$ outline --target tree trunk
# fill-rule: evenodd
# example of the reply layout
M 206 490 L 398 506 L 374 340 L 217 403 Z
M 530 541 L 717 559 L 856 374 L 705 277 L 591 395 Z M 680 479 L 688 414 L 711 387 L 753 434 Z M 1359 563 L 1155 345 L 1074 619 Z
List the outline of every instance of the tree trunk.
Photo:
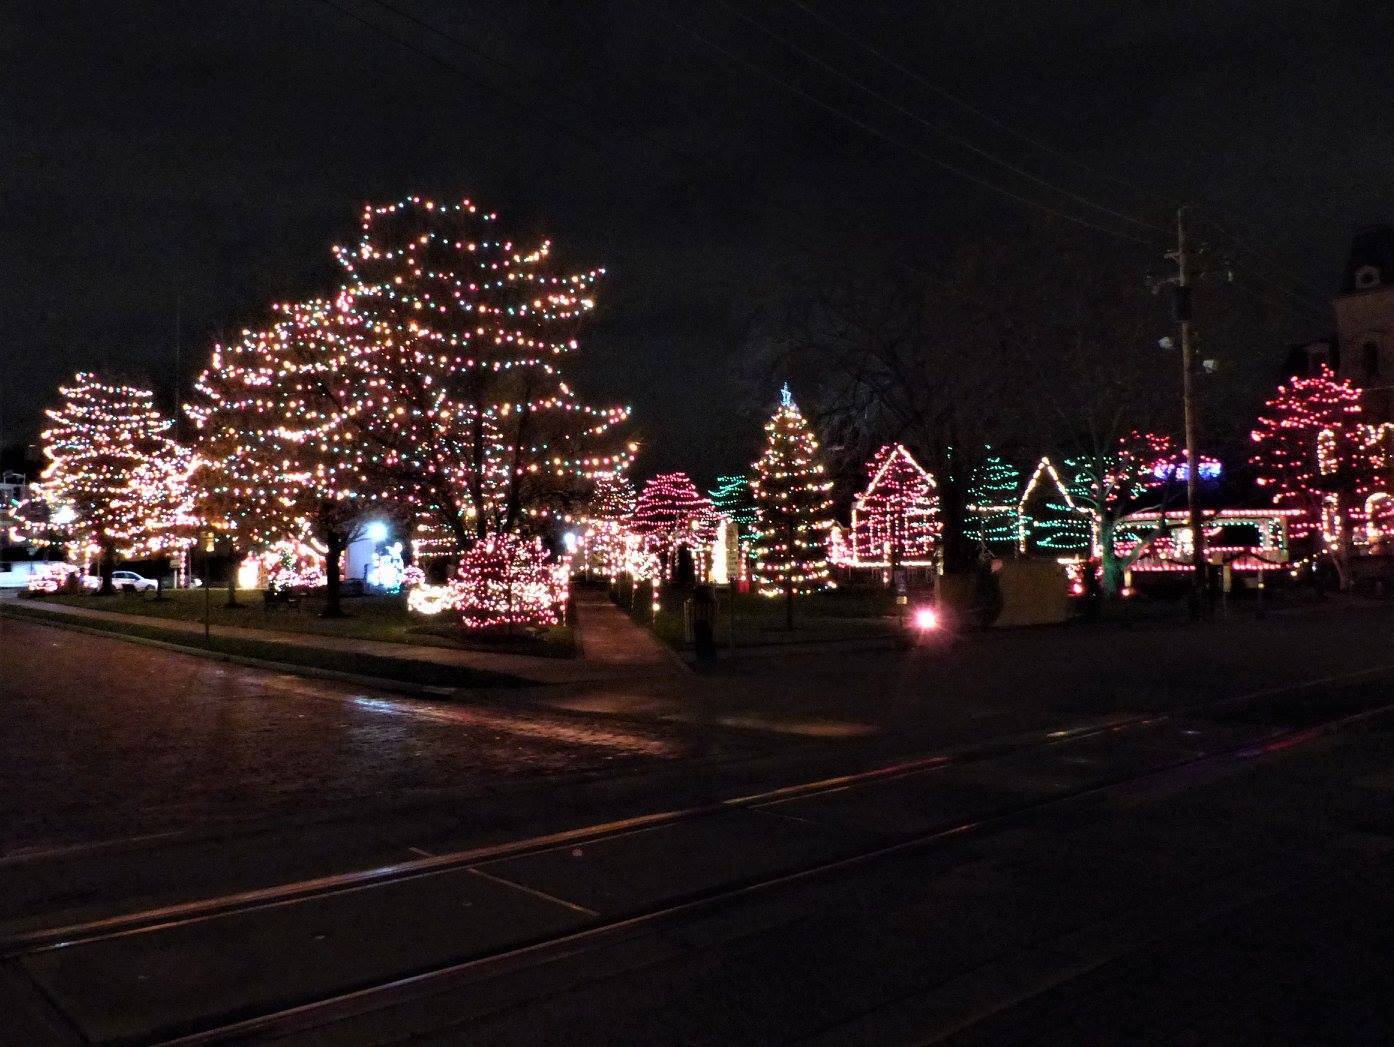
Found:
M 167 559 L 163 568 L 157 570 L 156 577 L 157 589 L 156 587 L 155 601 L 161 601 L 165 599 L 164 594 L 164 586 L 163 582 L 165 569 L 171 569 L 172 565 Z
M 976 551 L 966 537 L 966 492 L 951 463 L 949 469 L 944 472 L 944 479 L 940 486 L 940 508 L 943 522 L 942 541 L 942 554 L 945 573 L 962 573 L 972 569 L 976 559 Z
M 100 569 L 101 585 L 99 591 L 100 595 L 110 595 L 114 593 L 113 575 L 115 566 L 115 551 L 114 546 L 108 544 L 101 546 L 100 561 Z
M 240 606 L 237 597 L 238 574 L 240 569 L 240 561 L 238 557 L 238 550 L 234 548 L 231 552 L 231 559 L 227 598 L 225 608 L 236 608 Z
M 1099 523 L 1100 558 L 1101 570 L 1101 586 L 1103 594 L 1110 598 L 1117 596 L 1122 588 L 1122 576 L 1123 570 L 1114 548 L 1114 540 L 1116 525 L 1116 520 L 1108 514 L 1102 514 Z
M 341 562 L 345 546 L 344 534 L 336 530 L 331 530 L 326 537 L 326 604 L 321 614 L 321 618 L 344 618 L 340 600 L 341 586 L 340 582 Z

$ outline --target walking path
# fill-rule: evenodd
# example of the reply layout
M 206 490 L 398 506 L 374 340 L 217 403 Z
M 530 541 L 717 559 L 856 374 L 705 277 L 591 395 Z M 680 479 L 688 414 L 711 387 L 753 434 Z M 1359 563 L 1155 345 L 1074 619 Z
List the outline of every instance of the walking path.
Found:
M 539 684 L 569 684 L 672 675 L 687 671 L 677 655 L 613 605 L 603 593 L 584 590 L 577 592 L 577 634 L 581 657 L 570 659 L 398 643 L 350 637 L 336 637 L 278 630 L 212 625 L 210 631 L 215 637 L 419 662 L 451 668 L 500 674 Z M 144 627 L 166 633 L 172 642 L 202 645 L 205 626 L 200 622 L 159 618 L 44 602 L 36 607 L 46 618 L 63 617 L 76 623 L 139 623 Z

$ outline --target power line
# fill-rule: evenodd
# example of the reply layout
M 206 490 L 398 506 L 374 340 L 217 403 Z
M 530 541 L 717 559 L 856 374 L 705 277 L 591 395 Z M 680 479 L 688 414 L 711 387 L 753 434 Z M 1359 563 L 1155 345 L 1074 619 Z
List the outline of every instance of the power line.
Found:
M 1033 147 L 1064 160 L 1083 170 L 1149 197 L 1159 194 L 1131 181 L 1098 169 L 1043 141 L 1029 135 L 951 92 L 852 33 L 802 0 L 786 0 L 791 4 L 863 51 L 870 54 L 917 83 Z M 1282 286 L 1279 282 L 1261 274 L 1253 274 L 1283 293 L 1313 306 L 1324 299 L 1321 292 L 1245 243 L 1213 219 L 1206 217 L 1210 223 L 1239 248 L 1268 266 L 1275 273 L 1292 281 L 1293 285 L 1317 295 L 1316 301 L 1305 299 Z M 844 79 L 852 79 L 769 29 L 762 30 Z M 1162 228 L 1149 223 L 1143 223 L 1089 201 L 1085 201 L 1101 210 L 1151 228 Z M 734 9 L 727 0 L 715 0 L 746 21 L 758 25 L 755 20 Z M 1083 198 L 1063 190 L 1058 190 L 1077 199 Z M 871 91 L 858 83 L 862 90 Z
M 471 73 L 456 63 L 367 18 L 336 0 L 319 1 L 361 25 L 475 85 L 493 93 L 504 95 L 518 111 L 541 119 L 606 156 L 612 155 L 612 146 L 573 123 L 555 116 L 546 109 L 532 106 L 520 99 L 516 93 Z M 577 105 L 575 99 L 464 38 L 444 30 L 385 0 L 366 0 L 371 4 L 464 49 L 476 57 L 554 96 Z M 747 199 L 751 187 L 747 181 L 711 166 L 702 159 L 651 134 L 627 121 L 620 120 L 631 135 L 700 169 L 710 178 L 729 183 L 742 191 L 741 199 Z M 954 296 L 981 308 L 996 309 L 997 305 L 964 291 L 945 276 L 910 262 L 896 258 L 896 266 L 935 283 Z M 1023 198 L 1023 202 L 1100 232 L 1136 243 L 1144 242 L 1090 223 Z M 761 194 L 766 202 L 806 224 L 810 217 L 802 211 L 767 194 Z M 819 252 L 814 244 L 776 232 L 775 237 L 815 256 Z M 1271 305 L 1277 304 L 1246 288 L 1240 288 L 1247 294 Z M 664 175 L 673 184 L 685 184 L 686 178 Z
M 714 1 L 767 36 L 799 54 L 820 68 L 931 130 L 977 155 L 1038 185 L 1116 218 L 1145 229 L 1166 232 L 1166 227 L 1113 209 L 1063 187 L 1022 168 L 978 146 L 969 140 L 945 129 L 841 70 L 814 53 L 740 10 L 726 0 Z
M 1265 264 L 1274 272 L 1291 280 L 1293 285 L 1311 293 L 1317 302 L 1323 302 L 1326 297 L 1323 292 L 1310 285 L 1260 251 L 1252 247 L 1213 217 L 1202 215 L 1202 220 L 1208 223 L 1232 244 L 1249 255 L 1254 259 Z
M 938 95 L 1033 147 L 1068 162 L 1083 170 L 1134 191 L 1149 199 L 1158 195 L 1157 191 L 1093 167 L 1060 149 L 1032 136 L 969 102 L 881 51 L 801 0 L 786 0 L 854 45 Z M 1174 207 L 1177 203 L 1164 197 L 1162 201 Z
M 1157 244 L 1157 240 L 1146 240 L 1099 225 L 1020 194 L 979 177 L 968 171 L 897 139 L 878 128 L 842 110 L 764 67 L 710 39 L 680 20 L 665 14 L 664 19 L 705 46 L 776 83 L 787 91 L 821 108 L 871 135 L 903 150 L 930 164 L 941 168 L 963 179 L 1032 208 L 1112 237 L 1151 247 Z M 646 10 L 652 10 L 640 0 L 631 0 Z
M 519 100 L 516 94 L 471 73 L 456 63 L 363 16 L 336 0 L 318 1 L 413 53 L 464 79 L 475 86 L 506 97 L 520 113 L 537 117 L 589 146 L 607 158 L 613 158 L 613 147 L 574 124 L 553 115 L 546 109 L 531 106 Z M 553 96 L 574 102 L 568 95 L 467 40 L 431 24 L 385 0 L 366 1 L 466 50 L 471 54 L 535 86 Z M 700 158 L 662 140 L 627 121 L 619 120 L 633 136 L 656 148 L 672 154 L 700 169 L 709 178 L 727 183 L 740 190 L 740 200 L 747 201 L 753 188 L 747 180 L 713 167 Z M 996 309 L 996 304 L 965 292 L 943 275 L 897 258 L 896 266 L 942 286 L 947 292 L 981 308 Z M 812 220 L 808 214 L 766 193 L 760 195 L 767 204 L 791 215 L 805 226 Z M 820 253 L 816 245 L 782 233 L 773 233 L 775 237 L 811 255 Z M 684 186 L 689 180 L 682 176 L 664 175 L 673 185 Z M 745 207 L 753 213 L 757 212 L 745 202 Z

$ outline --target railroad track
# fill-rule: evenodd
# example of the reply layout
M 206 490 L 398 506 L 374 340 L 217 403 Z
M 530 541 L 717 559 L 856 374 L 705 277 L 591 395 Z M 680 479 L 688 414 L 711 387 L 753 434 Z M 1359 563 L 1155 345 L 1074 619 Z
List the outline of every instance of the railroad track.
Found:
M 571 909 L 566 927 L 476 949 L 461 945 L 457 956 L 388 977 L 369 978 L 273 1006 L 254 1005 L 156 1025 L 122 1041 L 197 1044 L 257 1040 L 311 1029 L 441 991 L 499 970 L 590 947 L 608 938 L 788 888 L 903 853 L 1010 826 L 1082 797 L 1104 795 L 1197 765 L 1228 761 L 1298 744 L 1334 730 L 1394 713 L 1394 703 L 1377 694 L 1334 702 L 1341 715 L 1284 725 L 1264 723 L 1265 708 L 1281 708 L 1293 696 L 1340 681 L 1325 680 L 1295 684 L 1251 696 L 1247 719 L 1243 701 L 1231 699 L 1177 714 L 1126 717 L 1093 726 L 976 748 L 952 755 L 935 754 L 703 805 L 620 820 L 494 846 L 460 851 L 379 868 L 318 878 L 22 934 L 0 944 L 6 963 L 28 967 L 52 955 L 99 944 L 117 950 L 174 932 L 198 934 L 198 927 L 276 909 L 304 906 L 355 893 L 371 906 L 373 890 L 394 885 L 409 889 L 450 873 L 469 872 Z M 967 817 L 953 817 L 873 842 L 851 840 L 817 855 L 605 910 L 577 904 L 485 869 L 556 852 L 617 845 L 649 833 L 680 830 L 739 812 L 768 813 L 884 785 L 921 782 L 950 768 L 970 768 L 1006 759 L 1057 767 L 1074 751 L 1107 752 L 1111 749 L 1147 755 L 1142 768 L 1108 768 L 1025 801 L 1000 805 Z M 1158 742 L 1183 737 L 1208 709 L 1239 723 L 1227 741 L 1197 750 Z

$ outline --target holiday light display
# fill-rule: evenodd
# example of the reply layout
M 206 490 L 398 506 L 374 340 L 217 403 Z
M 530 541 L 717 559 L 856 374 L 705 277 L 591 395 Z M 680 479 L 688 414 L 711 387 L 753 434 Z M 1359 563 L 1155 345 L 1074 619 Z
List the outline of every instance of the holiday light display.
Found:
M 1278 569 L 1290 560 L 1289 527 L 1303 512 L 1297 509 L 1224 509 L 1206 514 L 1203 522 L 1206 554 L 1219 559 L 1236 572 L 1256 572 Z M 1184 573 L 1192 571 L 1189 512 L 1181 510 L 1145 511 L 1129 514 L 1118 526 L 1114 547 L 1121 558 L 1131 558 L 1127 569 L 1135 573 L 1169 572 Z
M 758 527 L 758 511 L 752 492 L 749 477 L 742 475 L 724 475 L 717 478 L 716 486 L 709 491 L 709 497 L 716 512 L 730 519 L 737 525 L 742 535 L 752 535 Z
M 196 428 L 198 453 L 207 466 L 200 486 L 202 514 L 217 518 L 242 548 L 267 547 L 284 540 L 315 541 L 325 552 L 327 586 L 326 616 L 339 615 L 338 598 L 342 556 L 372 514 L 380 514 L 389 491 L 338 399 L 332 373 L 343 366 L 336 343 L 327 335 L 329 308 L 323 301 L 278 307 L 276 321 L 266 330 L 243 332 L 240 342 L 215 347 L 209 367 L 196 379 L 196 400 L 185 408 Z
M 1150 471 L 1152 478 L 1159 482 L 1187 484 L 1189 475 L 1189 466 L 1183 452 L 1173 456 L 1169 459 L 1161 459 L 1152 464 Z M 1222 463 L 1218 459 L 1200 454 L 1197 473 L 1198 479 L 1203 483 L 1219 481 L 1223 471 Z
M 113 591 L 110 579 L 117 555 L 171 551 L 188 544 L 191 509 L 185 489 L 193 458 L 167 435 L 173 423 L 158 413 L 152 391 L 131 385 L 104 383 L 90 373 L 78 372 L 71 386 L 60 387 L 64 405 L 46 412 L 53 424 L 41 434 L 44 454 L 50 460 L 38 486 L 51 509 L 47 524 L 64 527 L 76 552 L 83 556 L 93 548 L 101 553 L 103 592 Z
M 433 585 L 422 583 L 413 587 L 409 593 L 407 606 L 410 611 L 427 616 L 434 616 L 455 607 L 456 594 L 450 585 Z
M 1019 510 L 1021 491 L 1021 473 L 1013 466 L 989 450 L 987 456 L 972 472 L 969 489 L 965 533 L 969 541 L 998 552 L 1010 551 L 1016 548 L 1019 538 Z
M 942 528 L 936 482 L 931 475 L 923 469 L 903 445 L 889 444 L 880 448 L 868 465 L 869 482 L 865 490 L 854 498 L 852 513 L 850 566 L 892 568 L 906 566 L 929 566 L 933 564 Z
M 335 349 L 329 381 L 369 469 L 413 515 L 429 524 L 428 541 L 453 540 L 459 550 L 490 534 L 506 532 L 596 479 L 618 475 L 629 465 L 635 445 L 613 445 L 612 430 L 630 416 L 628 407 L 596 408 L 582 403 L 560 374 L 559 360 L 578 348 L 574 329 L 594 307 L 593 288 L 603 269 L 562 276 L 552 267 L 549 241 L 525 250 L 495 229 L 497 216 L 468 201 L 448 205 L 413 197 L 391 205 L 364 207 L 360 242 L 334 251 L 348 278 L 329 312 L 316 317 Z
M 1369 427 L 1362 425 L 1361 392 L 1325 367 L 1316 376 L 1291 378 L 1267 403 L 1250 436 L 1255 446 L 1251 461 L 1258 474 L 1257 484 L 1270 492 L 1274 506 L 1301 510 L 1290 525 L 1294 539 L 1320 533 L 1325 550 L 1336 555 L 1344 544 L 1346 518 L 1361 509 L 1382 480 L 1376 441 L 1371 442 Z
M 672 577 L 679 550 L 685 545 L 697 558 L 714 539 L 716 520 L 711 501 L 701 494 L 686 473 L 675 472 L 655 476 L 646 483 L 637 501 L 629 522 L 629 529 L 642 540 L 645 551 L 653 554 L 661 562 L 665 577 Z
M 627 569 L 629 522 L 637 500 L 633 486 L 627 477 L 603 477 L 598 480 L 583 516 L 583 525 L 578 542 L 577 557 L 580 568 L 590 573 L 614 580 Z
M 1089 549 L 1091 537 L 1089 512 L 1077 504 L 1048 455 L 1040 460 L 1024 488 L 1017 506 L 1018 552 L 1025 553 L 1034 548 L 1050 553 L 1078 553 Z
M 364 581 L 369 588 L 382 593 L 395 594 L 403 588 L 405 568 L 402 555 L 403 547 L 401 542 L 396 542 L 379 551 L 375 551 L 371 562 L 368 566 Z
M 100 584 L 100 580 L 84 575 L 78 566 L 61 562 L 52 561 L 35 564 L 27 581 L 26 587 L 29 592 L 42 593 L 55 593 L 76 586 L 89 590 L 95 590 Z
M 720 584 L 736 584 L 742 592 L 748 591 L 755 540 L 758 534 L 758 509 L 755 503 L 749 477 L 742 475 L 718 476 L 716 486 L 708 492 L 716 513 L 735 524 L 735 536 L 727 536 L 725 582 Z M 713 564 L 715 567 L 717 553 L 713 552 Z
M 759 513 L 759 536 L 756 541 L 754 575 L 761 593 L 770 597 L 784 595 L 789 602 L 787 614 L 791 620 L 793 597 L 829 587 L 828 545 L 832 523 L 831 483 L 819 458 L 818 444 L 786 385 L 782 390 L 780 406 L 766 424 L 767 447 L 756 464 L 752 490 Z
M 480 629 L 515 625 L 548 626 L 559 624 L 567 596 L 569 565 L 548 562 L 547 554 L 539 539 L 525 539 L 513 534 L 494 534 L 473 545 L 461 561 L 456 579 L 451 584 L 453 604 L 459 611 L 465 628 Z
M 114 502 L 123 517 L 135 523 L 123 536 L 121 555 L 129 557 L 179 557 L 196 543 L 199 523 L 195 510 L 195 496 L 191 478 L 198 467 L 198 461 L 188 449 L 175 445 L 171 440 L 163 453 L 148 459 L 136 467 L 126 487 Z

